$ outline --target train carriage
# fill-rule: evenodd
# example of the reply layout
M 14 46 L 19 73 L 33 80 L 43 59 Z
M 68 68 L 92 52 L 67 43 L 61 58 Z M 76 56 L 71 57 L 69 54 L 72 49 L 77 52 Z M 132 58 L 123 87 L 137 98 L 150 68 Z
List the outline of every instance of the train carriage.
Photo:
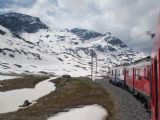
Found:
M 157 28 L 154 40 L 154 44 L 151 57 L 152 57 L 152 72 L 151 76 L 152 74 L 151 79 L 152 77 L 151 82 L 151 110 L 152 114 L 151 119 L 154 120 L 160 120 L 160 16 L 159 18 Z
M 151 120 L 160 120 L 160 16 L 159 18 L 156 33 L 150 36 L 155 35 L 154 40 L 154 44 L 151 56 L 151 58 L 147 57 L 143 59 L 137 61 L 126 66 L 127 65 L 123 65 L 117 66 L 111 69 L 110 73 L 111 73 L 109 78 L 111 83 L 112 83 L 119 86 L 124 86 L 125 88 L 129 88 L 129 90 L 131 90 L 134 95 L 139 96 L 145 100 L 145 103 L 149 104 L 151 113 Z
M 148 57 L 141 59 L 133 63 L 127 67 L 126 68 L 126 78 L 125 76 L 126 80 L 125 79 L 126 83 L 126 86 L 132 91 L 134 95 L 138 95 L 136 94 L 143 96 L 148 100 L 150 93 L 150 78 L 149 74 L 150 72 L 150 68 L 151 60 L 149 56 Z
M 120 66 L 116 66 L 111 69 L 110 73 L 111 73 L 109 77 L 110 78 L 110 82 L 118 86 L 122 86 L 122 88 L 125 84 L 125 80 L 124 82 L 125 78 L 125 65 L 118 65 Z

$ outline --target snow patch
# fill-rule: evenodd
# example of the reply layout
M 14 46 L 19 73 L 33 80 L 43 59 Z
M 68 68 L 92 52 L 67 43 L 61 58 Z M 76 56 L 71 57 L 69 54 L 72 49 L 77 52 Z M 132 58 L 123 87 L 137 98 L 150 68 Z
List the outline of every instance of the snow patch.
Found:
M 62 112 L 53 117 L 51 117 L 48 119 L 46 120 L 106 120 L 107 116 L 108 118 L 108 114 L 107 112 L 102 106 L 95 104 L 96 105 L 91 105 L 85 106 L 81 108 L 76 108 L 72 109 L 67 112 Z
M 19 78 L 19 76 L 8 76 L 0 75 L 0 79 L 1 81 L 6 80 L 12 79 Z
M 28 101 L 32 102 L 36 100 L 45 95 L 49 94 L 50 92 L 55 90 L 56 88 L 54 84 L 50 82 L 49 81 L 56 78 L 57 77 L 53 77 L 51 78 L 46 80 L 39 83 L 34 87 L 36 88 L 31 89 L 27 88 L 14 90 L 4 92 L 0 92 L 0 113 L 4 113 L 11 112 L 15 111 L 19 109 L 19 106 L 23 104 L 25 100 L 30 100 Z

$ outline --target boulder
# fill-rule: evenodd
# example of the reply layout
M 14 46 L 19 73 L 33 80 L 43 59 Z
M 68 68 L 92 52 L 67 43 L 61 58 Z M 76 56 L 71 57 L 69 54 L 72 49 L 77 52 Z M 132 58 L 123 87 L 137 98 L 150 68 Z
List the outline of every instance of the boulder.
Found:
M 21 107 L 26 107 L 30 105 L 32 103 L 27 100 L 25 100 L 23 104 L 24 105 L 18 106 Z

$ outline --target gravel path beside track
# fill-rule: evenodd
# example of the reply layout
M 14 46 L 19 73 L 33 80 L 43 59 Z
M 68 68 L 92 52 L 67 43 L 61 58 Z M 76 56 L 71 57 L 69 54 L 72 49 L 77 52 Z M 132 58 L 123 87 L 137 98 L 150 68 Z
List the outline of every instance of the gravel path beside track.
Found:
M 112 96 L 114 100 L 117 112 L 115 115 L 117 116 L 117 120 L 150 120 L 150 114 L 146 112 L 146 110 L 143 106 L 136 98 L 132 96 L 132 94 L 124 90 L 109 83 L 109 80 L 103 79 L 99 80 L 95 80 L 99 83 L 107 90 L 108 93 L 109 91 Z

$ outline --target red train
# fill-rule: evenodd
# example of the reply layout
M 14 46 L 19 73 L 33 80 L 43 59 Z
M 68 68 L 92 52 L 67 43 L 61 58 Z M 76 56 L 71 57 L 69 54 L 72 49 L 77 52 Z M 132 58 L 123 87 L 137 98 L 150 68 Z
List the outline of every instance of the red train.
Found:
M 151 57 L 147 57 L 137 61 L 131 64 L 125 65 L 120 65 L 115 67 L 111 69 L 109 77 L 110 77 L 110 81 L 111 83 L 126 89 L 132 92 L 132 94 L 138 98 L 143 102 L 145 106 L 151 113 L 151 120 L 160 120 L 160 17 L 159 17 L 157 30 L 156 31 L 154 39 L 154 46 L 152 52 Z

